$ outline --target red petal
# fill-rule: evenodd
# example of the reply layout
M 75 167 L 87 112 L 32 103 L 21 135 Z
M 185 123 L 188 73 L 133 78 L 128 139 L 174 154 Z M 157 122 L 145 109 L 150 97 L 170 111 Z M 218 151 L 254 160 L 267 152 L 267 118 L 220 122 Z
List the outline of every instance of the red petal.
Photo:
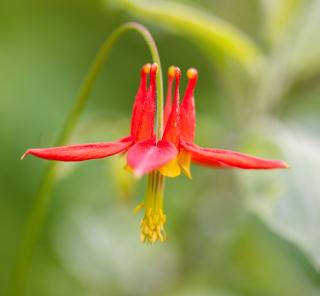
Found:
M 49 160 L 66 161 L 82 161 L 86 160 L 102 158 L 116 154 L 126 150 L 134 143 L 133 137 L 130 136 L 114 142 L 97 143 L 89 144 L 73 145 L 39 149 L 30 149 L 25 152 L 21 158 L 22 159 L 30 154 L 41 158 Z
M 137 135 L 136 140 L 139 141 L 149 139 L 153 136 L 154 132 L 154 121 L 156 106 L 155 107 L 156 91 L 156 82 L 157 64 L 152 64 L 150 71 L 150 82 L 149 86 L 144 103 L 142 107 L 141 117 L 137 129 Z
M 284 168 L 288 168 L 288 166 L 285 162 L 278 160 L 271 160 L 260 158 L 237 152 L 227 150 L 203 148 L 198 146 L 194 144 L 188 143 L 182 141 L 181 144 L 183 148 L 191 152 L 193 161 L 199 164 L 204 165 L 219 167 L 229 167 L 245 169 L 269 169 Z
M 162 140 L 157 143 L 152 139 L 151 139 L 137 143 L 130 148 L 128 152 L 127 157 L 128 165 L 133 169 L 135 176 L 141 176 L 152 171 L 157 169 L 164 165 L 173 159 L 177 156 L 178 152 L 175 146 L 171 143 L 167 141 Z
M 187 73 L 189 80 L 184 96 L 183 100 L 180 107 L 180 118 L 181 134 L 180 136 L 183 141 L 193 142 L 194 140 L 196 121 L 195 105 L 194 98 L 194 92 L 196 85 L 198 74 L 196 69 L 189 69 Z
M 147 64 L 142 67 L 141 72 L 140 84 L 136 95 L 134 104 L 132 109 L 131 128 L 131 135 L 134 137 L 138 136 L 137 135 L 139 124 L 140 123 L 143 110 L 143 106 L 146 96 L 147 91 L 146 90 L 146 84 L 148 73 L 149 75 L 151 64 Z

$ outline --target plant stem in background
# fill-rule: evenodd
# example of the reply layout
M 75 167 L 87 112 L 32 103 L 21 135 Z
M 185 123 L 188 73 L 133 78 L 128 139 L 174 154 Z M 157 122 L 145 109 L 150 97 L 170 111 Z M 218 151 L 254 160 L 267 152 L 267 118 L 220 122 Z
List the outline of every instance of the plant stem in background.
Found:
M 112 48 L 122 35 L 129 31 L 136 31 L 141 35 L 147 44 L 151 54 L 153 62 L 158 63 L 157 88 L 157 114 L 156 133 L 157 139 L 161 138 L 163 127 L 163 89 L 162 72 L 160 60 L 158 52 L 154 39 L 148 30 L 140 24 L 135 22 L 130 22 L 124 24 L 111 33 L 102 46 L 88 72 L 83 82 L 78 95 L 75 99 L 73 105 L 59 136 L 55 144 L 57 146 L 65 145 L 68 141 L 83 111 L 95 82 Z M 9 295 L 17 296 L 22 295 L 24 288 L 28 270 L 31 263 L 33 254 L 43 226 L 51 201 L 51 195 L 56 176 L 57 162 L 51 162 L 45 169 L 40 186 L 33 205 L 26 227 L 16 261 L 13 272 Z M 153 180 L 153 176 L 148 175 L 150 179 Z M 163 179 L 161 182 L 163 188 Z

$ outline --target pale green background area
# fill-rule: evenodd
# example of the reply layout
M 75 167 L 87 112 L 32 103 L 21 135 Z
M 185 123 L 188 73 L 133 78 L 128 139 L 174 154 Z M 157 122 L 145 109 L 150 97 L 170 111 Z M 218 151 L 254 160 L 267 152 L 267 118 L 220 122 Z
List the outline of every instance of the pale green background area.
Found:
M 129 20 L 139 20 L 150 29 L 158 45 L 164 69 L 173 64 L 180 66 L 184 74 L 188 67 L 196 67 L 200 74 L 196 93 L 197 115 L 197 143 L 204 146 L 237 149 L 257 155 L 282 158 L 290 163 L 291 170 L 265 172 L 219 171 L 194 166 L 192 182 L 183 177 L 167 181 L 165 196 L 168 242 L 150 247 L 139 244 L 139 224 L 142 214 L 133 214 L 134 207 L 144 198 L 145 179 L 136 184 L 122 168 L 123 164 L 118 157 L 60 167 L 60 178 L 55 187 L 52 205 L 28 276 L 27 295 L 57 296 L 70 295 L 89 296 L 112 295 L 166 295 L 269 296 L 320 295 L 319 257 L 320 237 L 318 229 L 320 213 L 319 165 L 320 67 L 320 41 L 318 35 L 320 8 L 319 1 L 280 0 L 178 1 L 184 5 L 205 10 L 208 14 L 220 17 L 248 36 L 266 59 L 265 65 L 249 79 L 240 65 L 233 61 L 226 65 L 219 62 L 222 58 L 213 45 L 204 44 L 185 33 L 133 12 L 121 1 L 12 1 L 0 0 L 0 284 L 0 295 L 6 295 L 10 275 L 20 239 L 46 162 L 32 157 L 20 162 L 20 155 L 29 147 L 50 146 L 61 128 L 86 71 L 99 47 L 110 32 L 120 24 Z M 150 61 L 150 55 L 140 36 L 132 32 L 116 45 L 94 90 L 90 102 L 72 139 L 72 143 L 113 140 L 128 134 L 131 108 L 139 78 L 139 70 L 142 64 Z M 263 106 L 252 112 L 258 93 Z M 250 121 L 247 116 L 254 112 L 257 118 Z

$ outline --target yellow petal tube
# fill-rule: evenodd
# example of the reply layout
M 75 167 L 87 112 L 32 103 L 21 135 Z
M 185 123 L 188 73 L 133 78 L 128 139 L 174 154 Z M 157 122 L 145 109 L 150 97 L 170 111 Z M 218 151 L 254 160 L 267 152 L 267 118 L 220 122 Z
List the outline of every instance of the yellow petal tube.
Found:
M 173 178 L 178 176 L 181 174 L 181 170 L 178 162 L 178 158 L 175 158 L 160 168 L 159 169 L 160 173 L 164 176 Z
M 178 156 L 178 162 L 184 174 L 190 179 L 192 179 L 192 176 L 190 170 L 191 158 L 191 154 L 188 152 L 184 150 L 181 150 Z

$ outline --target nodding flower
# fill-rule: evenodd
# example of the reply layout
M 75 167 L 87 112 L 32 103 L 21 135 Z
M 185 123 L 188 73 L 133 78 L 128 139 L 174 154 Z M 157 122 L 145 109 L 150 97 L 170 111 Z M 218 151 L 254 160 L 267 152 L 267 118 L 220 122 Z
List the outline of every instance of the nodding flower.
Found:
M 46 148 L 28 149 L 21 158 L 31 155 L 48 160 L 71 162 L 75 162 L 103 158 L 122 153 L 127 153 L 127 164 L 126 168 L 138 177 L 147 174 L 154 173 L 158 176 L 176 177 L 183 173 L 191 179 L 190 167 L 191 163 L 218 168 L 259 169 L 266 169 L 287 168 L 288 166 L 285 162 L 278 160 L 269 160 L 234 151 L 211 148 L 203 148 L 194 143 L 196 120 L 194 93 L 198 77 L 198 71 L 192 68 L 187 71 L 188 83 L 181 103 L 179 90 L 181 75 L 181 70 L 177 67 L 171 66 L 168 71 L 168 89 L 164 112 L 164 124 L 165 128 L 161 139 L 157 141 L 154 132 L 154 127 L 156 107 L 156 79 L 158 64 L 145 64 L 141 69 L 140 82 L 132 110 L 131 122 L 129 135 L 114 142 L 104 142 Z M 152 178 L 148 186 L 145 202 L 138 205 L 137 210 L 145 207 L 145 214 L 140 226 L 141 232 L 141 241 L 151 243 L 166 240 L 164 226 L 166 219 L 163 208 L 163 187 L 159 182 L 159 178 Z M 149 77 L 149 85 L 146 84 Z

